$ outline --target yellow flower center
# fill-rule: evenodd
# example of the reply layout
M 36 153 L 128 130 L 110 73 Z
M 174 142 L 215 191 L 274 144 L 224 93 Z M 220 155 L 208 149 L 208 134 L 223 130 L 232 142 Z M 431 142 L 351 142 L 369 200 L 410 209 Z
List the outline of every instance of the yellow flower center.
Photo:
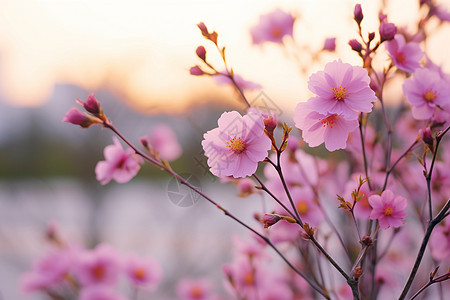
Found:
M 297 202 L 296 206 L 297 210 L 299 213 L 300 214 L 306 214 L 308 211 L 309 206 L 308 205 L 307 201 L 302 200 L 298 202 Z
M 386 207 L 384 213 L 387 217 L 388 216 L 392 215 L 393 211 L 393 208 L 391 207 Z
M 134 274 L 137 279 L 142 280 L 145 278 L 145 274 L 146 274 L 145 270 L 141 268 L 139 268 L 134 271 Z
M 336 100 L 344 100 L 347 96 L 348 98 L 347 90 L 340 85 L 338 88 L 332 88 L 333 93 Z
M 329 126 L 331 128 L 333 128 L 333 126 L 338 116 L 336 114 L 332 114 L 334 115 L 331 115 L 325 118 L 320 120 L 324 127 Z
M 236 153 L 240 153 L 244 151 L 245 149 L 245 144 L 241 139 L 240 137 L 233 137 L 231 140 L 227 141 L 227 146 L 225 147 L 229 148 L 229 150 L 234 152 Z
M 423 97 L 428 103 L 433 102 L 434 102 L 434 101 L 437 97 L 437 93 L 434 91 L 430 89 L 429 89 L 424 93 Z

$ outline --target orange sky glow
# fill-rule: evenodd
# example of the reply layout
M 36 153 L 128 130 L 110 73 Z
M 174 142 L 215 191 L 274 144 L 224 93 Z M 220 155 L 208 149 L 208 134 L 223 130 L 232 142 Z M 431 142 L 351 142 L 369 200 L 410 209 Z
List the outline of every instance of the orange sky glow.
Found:
M 77 85 L 89 91 L 105 88 L 136 109 L 152 112 L 182 112 L 186 107 L 211 95 L 234 101 L 236 97 L 232 90 L 218 86 L 209 78 L 201 78 L 190 76 L 188 71 L 191 66 L 200 63 L 194 52 L 198 45 L 205 45 L 212 63 L 220 68 L 221 62 L 213 47 L 204 40 L 195 24 L 202 21 L 219 33 L 219 43 L 227 48 L 229 61 L 236 73 L 263 86 L 263 91 L 283 108 L 293 109 L 296 103 L 308 99 L 307 80 L 309 75 L 301 75 L 295 61 L 286 51 L 275 45 L 260 47 L 252 46 L 248 28 L 257 22 L 259 15 L 279 7 L 298 16 L 294 33 L 299 45 L 307 44 L 313 49 L 320 49 L 326 37 L 337 36 L 337 53 L 324 55 L 321 61 L 309 67 L 311 72 L 323 67 L 326 62 L 339 58 L 351 63 L 360 64 L 359 58 L 349 48 L 346 41 L 356 37 L 356 27 L 352 19 L 353 5 L 361 2 L 365 16 L 364 26 L 366 30 L 377 31 L 380 2 L 371 0 L 355 1 L 351 0 L 253 1 L 232 0 L 226 1 L 197 0 L 185 1 L 139 1 L 69 0 L 49 1 L 27 0 L 0 0 L 2 8 L 0 12 L 0 94 L 3 100 L 14 106 L 36 106 L 45 102 L 51 95 L 56 84 L 70 84 Z M 384 11 L 389 12 L 389 20 L 399 25 L 412 26 L 417 13 L 418 1 L 404 0 L 391 0 Z M 450 61 L 445 59 L 445 53 L 450 53 L 449 39 L 450 25 L 446 24 L 438 30 L 427 46 L 428 54 L 449 73 Z M 250 99 L 261 91 L 249 93 Z M 450 0 L 441 0 L 440 3 L 449 4 Z M 78 95 L 82 99 L 88 95 Z

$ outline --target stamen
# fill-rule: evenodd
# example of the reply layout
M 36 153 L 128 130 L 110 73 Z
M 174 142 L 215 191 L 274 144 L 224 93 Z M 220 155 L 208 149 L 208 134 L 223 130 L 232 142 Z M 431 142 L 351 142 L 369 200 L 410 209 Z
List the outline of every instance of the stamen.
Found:
M 225 147 L 229 148 L 229 150 L 234 152 L 236 153 L 240 153 L 244 151 L 245 149 L 245 144 L 241 139 L 240 137 L 233 137 L 231 140 L 227 141 L 227 146 Z
M 336 114 L 332 114 L 334 115 L 331 115 L 325 118 L 320 120 L 324 127 L 329 126 L 331 128 L 333 128 L 333 126 L 338 116 Z
M 347 96 L 348 98 L 347 90 L 340 85 L 338 88 L 332 88 L 334 96 L 336 100 L 344 100 Z

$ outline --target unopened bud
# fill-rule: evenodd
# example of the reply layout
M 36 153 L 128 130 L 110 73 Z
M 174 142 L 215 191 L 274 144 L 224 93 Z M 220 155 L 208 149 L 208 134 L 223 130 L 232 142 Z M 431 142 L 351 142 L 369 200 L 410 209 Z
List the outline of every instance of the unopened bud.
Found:
M 356 4 L 354 10 L 354 19 L 357 23 L 359 26 L 363 18 L 362 7 L 361 9 L 361 4 Z
M 355 39 L 353 39 L 348 42 L 348 43 L 352 49 L 353 50 L 359 53 L 361 53 L 362 49 L 362 45 Z
M 368 34 L 368 38 L 369 42 L 372 41 L 375 37 L 375 32 L 371 32 Z
M 205 50 L 204 46 L 198 46 L 196 50 L 196 53 L 198 57 L 204 61 L 206 60 L 206 48 Z
M 63 122 L 72 123 L 72 124 L 81 126 L 83 128 L 87 128 L 93 125 L 100 124 L 104 123 L 103 122 L 103 121 L 97 118 L 81 112 L 75 107 L 73 107 L 67 112 L 62 121 Z
M 381 43 L 382 42 L 384 41 L 388 41 L 392 40 L 397 32 L 397 28 L 394 23 L 389 23 L 385 20 L 383 20 L 380 24 L 379 30 Z
M 323 50 L 330 51 L 330 52 L 334 52 L 336 48 L 336 38 L 334 37 L 330 38 L 327 38 L 324 43 Z
M 372 238 L 371 237 L 366 235 L 367 236 L 363 236 L 362 240 L 361 240 L 363 245 L 366 246 L 371 246 L 373 242 Z
M 267 228 L 275 224 L 280 220 L 281 220 L 281 217 L 275 214 L 264 214 L 262 218 L 259 220 L 264 224 L 264 228 Z
M 434 143 L 434 139 L 431 132 L 431 128 L 429 127 L 427 127 L 427 128 L 419 130 L 419 135 L 425 144 L 426 144 L 432 149 Z
M 195 66 L 191 67 L 189 71 L 190 71 L 190 74 L 196 76 L 200 76 L 205 75 L 205 72 L 198 66 Z
M 355 268 L 353 272 L 353 276 L 356 280 L 357 279 L 362 276 L 363 272 L 363 269 L 359 266 Z
M 277 126 L 278 120 L 278 119 L 275 115 L 271 114 L 264 118 L 264 122 L 265 128 L 269 133 L 273 133 L 273 132 Z

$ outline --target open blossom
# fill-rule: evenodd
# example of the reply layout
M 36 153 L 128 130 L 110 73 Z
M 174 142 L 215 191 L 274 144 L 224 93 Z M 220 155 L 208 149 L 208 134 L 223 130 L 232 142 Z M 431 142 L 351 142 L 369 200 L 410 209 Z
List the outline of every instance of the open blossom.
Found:
M 310 147 L 316 147 L 323 143 L 325 143 L 327 150 L 332 151 L 346 148 L 346 144 L 348 139 L 349 133 L 356 129 L 360 125 L 356 119 L 350 120 L 346 119 L 343 115 L 334 113 L 327 113 L 323 114 L 319 113 L 312 108 L 311 99 L 307 102 L 299 103 L 296 108 L 294 114 L 294 121 L 296 127 L 302 130 L 302 138 L 308 143 Z
M 77 263 L 74 269 L 76 277 L 83 286 L 97 285 L 114 286 L 117 282 L 120 271 L 120 256 L 116 253 L 114 249 L 107 245 L 103 244 L 92 250 L 80 253 Z
M 420 67 L 420 61 L 424 54 L 420 48 L 419 43 L 413 42 L 406 43 L 404 36 L 400 34 L 396 34 L 393 40 L 386 42 L 385 44 L 386 49 L 394 64 L 397 68 L 406 72 L 413 73 L 416 69 Z
M 407 101 L 412 107 L 412 114 L 415 119 L 422 120 L 430 119 L 439 105 L 442 108 L 450 108 L 450 89 L 445 81 L 441 77 L 439 73 L 425 68 L 420 68 L 415 71 L 413 77 L 406 80 L 403 85 L 403 91 Z
M 162 278 L 162 273 L 161 269 L 159 265 L 155 260 L 148 258 L 140 258 L 134 255 L 126 258 L 124 267 L 128 278 L 136 285 L 150 289 L 154 289 L 160 282 Z
M 264 135 L 264 125 L 263 118 L 260 114 L 250 113 L 242 116 L 236 111 L 224 112 L 218 120 L 219 127 L 209 131 L 204 134 L 204 139 L 202 142 L 202 146 L 208 159 L 207 162 L 210 167 L 210 172 L 219 177 L 230 176 L 238 178 L 252 175 L 256 170 L 259 162 L 265 159 L 271 147 L 271 142 L 269 138 Z
M 341 115 L 347 119 L 357 119 L 360 112 L 370 112 L 373 106 L 372 102 L 376 101 L 376 97 L 374 91 L 369 87 L 370 79 L 366 70 L 360 67 L 350 65 L 339 60 L 327 63 L 323 71 L 319 71 L 311 75 L 309 79 L 308 86 L 309 90 L 314 93 L 317 97 L 310 98 L 312 109 L 321 114 L 334 114 Z
M 385 190 L 381 195 L 373 195 L 369 197 L 369 202 L 372 207 L 372 211 L 370 215 L 370 219 L 374 220 L 378 220 L 381 228 L 385 229 L 391 226 L 395 228 L 399 227 L 404 224 L 403 219 L 409 215 L 405 211 L 407 205 L 407 201 L 404 197 L 400 196 L 395 196 L 393 192 L 389 190 Z
M 205 300 L 212 299 L 212 295 L 210 283 L 208 281 L 201 279 L 193 280 L 187 279 L 183 279 L 185 280 L 180 281 L 177 287 L 177 295 L 179 299 L 186 300 Z
M 258 45 L 262 44 L 266 42 L 282 43 L 283 37 L 287 35 L 292 37 L 293 31 L 293 27 L 295 20 L 294 16 L 289 13 L 285 12 L 278 8 L 275 10 L 266 14 L 260 16 L 259 23 L 251 28 L 250 32 L 252 39 L 253 44 Z
M 103 185 L 107 184 L 113 179 L 119 183 L 124 183 L 130 181 L 138 172 L 140 168 L 139 164 L 143 160 L 136 155 L 134 150 L 130 148 L 124 150 L 119 141 L 116 137 L 113 137 L 114 144 L 105 147 L 104 151 L 105 161 L 101 161 L 97 163 L 95 170 L 97 180 Z
M 157 150 L 160 158 L 165 160 L 170 161 L 177 159 L 181 154 L 182 150 L 178 142 L 176 135 L 173 130 L 169 127 L 163 124 L 159 124 L 152 129 L 149 135 L 149 142 L 152 147 Z

